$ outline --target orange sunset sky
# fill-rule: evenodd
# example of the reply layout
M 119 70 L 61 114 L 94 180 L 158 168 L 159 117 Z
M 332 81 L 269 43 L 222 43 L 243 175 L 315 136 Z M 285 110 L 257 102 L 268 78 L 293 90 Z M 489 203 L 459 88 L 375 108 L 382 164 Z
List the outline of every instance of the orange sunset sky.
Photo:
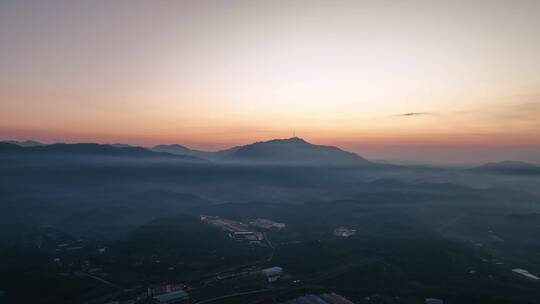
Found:
M 439 162 L 469 162 L 514 159 L 540 162 L 540 1 L 307 1 L 0 1 L 0 139 L 13 140 L 31 139 L 46 142 L 92 142 L 143 145 L 177 143 L 196 148 L 213 150 L 267 139 L 300 136 L 313 143 L 337 145 L 372 159 Z

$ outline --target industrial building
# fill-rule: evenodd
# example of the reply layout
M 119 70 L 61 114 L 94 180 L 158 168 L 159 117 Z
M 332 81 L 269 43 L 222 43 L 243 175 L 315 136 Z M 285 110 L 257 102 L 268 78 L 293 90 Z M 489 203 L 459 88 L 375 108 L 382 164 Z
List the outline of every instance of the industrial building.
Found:
M 163 294 L 182 290 L 186 287 L 184 284 L 172 283 L 166 283 L 162 284 L 154 284 L 149 286 L 148 285 L 147 292 L 148 297 L 152 297 Z
M 525 269 L 515 268 L 517 269 L 512 269 L 513 272 L 521 276 L 531 280 L 536 281 L 540 280 L 540 278 L 530 273 L 526 270 Z
M 335 236 L 344 237 L 346 238 L 356 234 L 356 230 L 343 227 L 339 227 L 335 229 L 333 233 Z
M 279 279 L 283 274 L 283 269 L 280 267 L 271 267 L 261 270 L 260 272 L 267 278 L 268 282 L 273 282 Z
M 286 224 L 284 223 L 275 222 L 271 220 L 265 219 L 256 219 L 249 222 L 250 225 L 258 228 L 267 229 L 278 229 L 278 230 L 282 229 L 286 227 Z
M 205 222 L 214 226 L 224 231 L 228 232 L 230 237 L 240 241 L 244 241 L 248 242 L 252 244 L 261 244 L 262 241 L 264 241 L 264 236 L 261 232 L 253 231 L 248 229 L 246 224 L 237 221 L 219 218 L 218 216 L 201 215 L 201 221 Z

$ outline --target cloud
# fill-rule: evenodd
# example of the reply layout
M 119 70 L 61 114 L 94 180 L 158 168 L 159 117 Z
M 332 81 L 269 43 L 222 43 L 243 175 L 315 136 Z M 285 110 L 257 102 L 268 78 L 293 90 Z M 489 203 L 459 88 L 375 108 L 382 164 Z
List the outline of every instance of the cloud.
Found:
M 409 113 L 404 113 L 395 115 L 395 116 L 400 117 L 404 117 L 417 116 L 426 115 L 430 115 L 433 113 L 427 112 L 407 112 Z

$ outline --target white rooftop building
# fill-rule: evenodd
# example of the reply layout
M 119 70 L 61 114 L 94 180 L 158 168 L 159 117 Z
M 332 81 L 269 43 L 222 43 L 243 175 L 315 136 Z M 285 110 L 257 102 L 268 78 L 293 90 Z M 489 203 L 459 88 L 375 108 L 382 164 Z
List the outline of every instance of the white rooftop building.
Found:
M 271 267 L 269 268 L 268 268 L 261 270 L 261 273 L 266 276 L 269 282 L 273 282 L 279 279 L 283 274 L 283 269 L 280 267 Z
M 526 270 L 525 269 L 515 268 L 517 269 L 512 269 L 513 272 L 517 274 L 525 277 L 532 280 L 540 280 L 540 278 L 530 273 Z

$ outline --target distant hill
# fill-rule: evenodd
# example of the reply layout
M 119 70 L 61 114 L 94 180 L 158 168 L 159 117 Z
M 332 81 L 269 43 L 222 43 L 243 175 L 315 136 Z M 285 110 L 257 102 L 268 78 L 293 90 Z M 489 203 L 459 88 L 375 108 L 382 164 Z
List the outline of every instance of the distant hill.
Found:
M 354 153 L 345 151 L 333 146 L 315 145 L 297 137 L 286 139 L 278 139 L 246 145 L 239 148 L 235 151 L 225 156 L 224 160 L 234 162 L 275 164 L 328 165 L 367 165 L 372 163 Z
M 470 169 L 471 171 L 483 173 L 513 174 L 540 174 L 540 166 L 530 163 L 518 161 L 503 161 L 501 162 L 492 162 L 476 167 Z
M 119 148 L 127 148 L 136 147 L 128 144 L 117 143 L 113 143 L 115 144 L 110 144 L 111 146 Z
M 204 160 L 191 156 L 183 156 L 151 151 L 151 150 L 139 147 L 117 147 L 110 145 L 90 143 L 64 144 L 56 144 L 40 146 L 33 146 L 25 147 L 5 142 L 0 144 L 0 155 L 33 156 L 77 156 L 94 157 L 98 156 L 113 157 L 157 158 L 164 158 L 200 162 L 207 162 Z
M 14 144 L 23 147 L 42 146 L 46 145 L 45 144 L 35 141 L 31 140 L 21 141 L 17 141 L 9 140 L 7 141 L 1 141 L 0 143 L 5 143 Z
M 218 160 L 234 152 L 239 149 L 239 147 L 235 147 L 215 152 L 211 152 L 192 149 L 178 144 L 172 144 L 168 145 L 158 145 L 150 149 L 153 151 L 160 152 L 164 152 L 177 155 L 184 155 L 193 156 L 206 159 L 213 160 Z

